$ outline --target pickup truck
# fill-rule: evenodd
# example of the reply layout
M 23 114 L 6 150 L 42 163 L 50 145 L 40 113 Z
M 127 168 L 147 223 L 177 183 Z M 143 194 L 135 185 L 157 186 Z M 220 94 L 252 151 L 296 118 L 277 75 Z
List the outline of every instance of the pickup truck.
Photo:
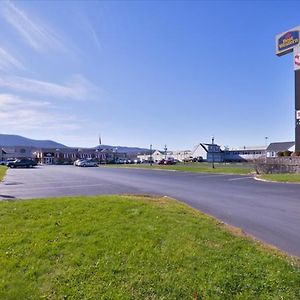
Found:
M 27 167 L 27 168 L 36 166 L 37 164 L 34 160 L 28 159 L 16 159 L 16 160 L 8 162 L 7 165 L 7 167 L 13 168 L 22 167 Z

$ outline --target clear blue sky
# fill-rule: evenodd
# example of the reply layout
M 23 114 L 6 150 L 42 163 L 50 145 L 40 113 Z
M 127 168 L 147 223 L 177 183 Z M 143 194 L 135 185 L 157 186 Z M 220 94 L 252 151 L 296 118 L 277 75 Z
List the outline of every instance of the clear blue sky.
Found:
M 231 146 L 264 145 L 266 135 L 270 141 L 286 141 L 294 139 L 294 74 L 291 54 L 279 58 L 275 56 L 275 35 L 300 24 L 299 14 L 300 1 L 105 1 L 32 1 L 2 2 L 0 4 L 0 109 L 1 133 L 16 134 L 38 139 L 51 139 L 73 146 L 96 146 L 99 132 L 105 144 L 148 147 L 151 142 L 155 148 L 162 148 L 166 143 L 169 149 L 188 149 L 200 142 L 209 142 L 214 134 L 217 143 Z

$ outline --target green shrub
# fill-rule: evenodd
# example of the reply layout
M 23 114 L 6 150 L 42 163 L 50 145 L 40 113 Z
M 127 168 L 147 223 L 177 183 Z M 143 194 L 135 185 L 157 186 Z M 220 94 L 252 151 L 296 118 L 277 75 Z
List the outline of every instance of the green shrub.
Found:
M 283 152 L 283 156 L 287 157 L 291 156 L 292 152 L 288 150 L 287 150 Z
M 284 156 L 284 152 L 280 151 L 277 153 L 278 158 L 279 157 L 283 157 Z

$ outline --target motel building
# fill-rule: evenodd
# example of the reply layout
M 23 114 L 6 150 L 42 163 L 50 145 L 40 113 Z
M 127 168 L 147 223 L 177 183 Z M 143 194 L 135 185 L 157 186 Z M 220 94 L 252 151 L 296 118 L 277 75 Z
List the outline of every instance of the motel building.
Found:
M 44 164 L 69 164 L 73 163 L 76 159 L 94 159 L 100 161 L 106 161 L 106 154 L 102 152 L 97 149 L 85 148 L 62 148 L 58 149 L 45 148 L 39 149 L 34 151 L 34 155 L 39 163 Z

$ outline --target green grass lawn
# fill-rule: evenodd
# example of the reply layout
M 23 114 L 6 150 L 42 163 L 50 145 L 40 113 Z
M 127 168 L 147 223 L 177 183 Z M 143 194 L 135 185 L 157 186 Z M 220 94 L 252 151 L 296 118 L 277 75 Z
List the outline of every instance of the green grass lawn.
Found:
M 283 182 L 300 183 L 300 174 L 263 174 L 258 177 L 267 180 L 278 182 Z
M 284 256 L 272 250 L 264 248 L 257 242 L 232 234 L 220 223 L 178 202 L 165 198 L 157 198 L 126 196 L 95 196 L 82 197 L 0 202 L 0 299 L 131 299 L 300 299 L 300 274 L 299 261 Z
M 7 167 L 5 166 L 0 166 L 0 180 L 1 182 L 6 173 L 7 169 Z
M 245 164 L 233 164 L 215 163 L 215 168 L 212 168 L 212 165 L 208 163 L 193 163 L 185 164 L 182 163 L 174 165 L 162 165 L 154 164 L 151 166 L 147 164 L 124 164 L 108 165 L 108 167 L 117 167 L 140 168 L 154 169 L 167 170 L 171 170 L 191 172 L 208 173 L 232 174 L 249 174 L 254 171 L 253 166 Z

